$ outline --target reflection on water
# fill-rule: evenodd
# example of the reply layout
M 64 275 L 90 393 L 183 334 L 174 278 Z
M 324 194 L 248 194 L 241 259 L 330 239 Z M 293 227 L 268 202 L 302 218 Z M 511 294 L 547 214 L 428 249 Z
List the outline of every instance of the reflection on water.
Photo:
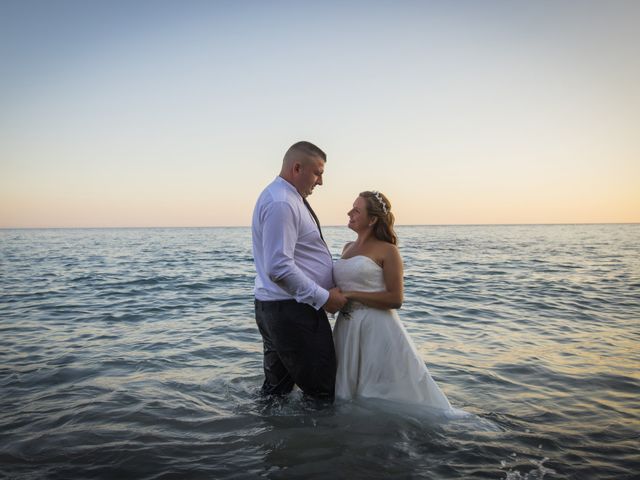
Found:
M 252 316 L 252 267 L 249 229 L 3 230 L 0 239 L 0 477 L 23 478 L 387 478 L 632 479 L 639 470 L 640 410 L 637 400 L 640 384 L 640 225 L 563 225 L 555 226 L 400 227 L 399 233 L 405 266 L 405 303 L 399 314 L 434 377 L 454 406 L 467 413 L 449 419 L 420 408 L 366 400 L 323 408 L 304 402 L 297 391 L 283 400 L 265 401 L 256 395 L 261 381 L 261 342 Z M 325 234 L 331 251 L 337 254 L 353 234 L 346 228 L 327 228 Z

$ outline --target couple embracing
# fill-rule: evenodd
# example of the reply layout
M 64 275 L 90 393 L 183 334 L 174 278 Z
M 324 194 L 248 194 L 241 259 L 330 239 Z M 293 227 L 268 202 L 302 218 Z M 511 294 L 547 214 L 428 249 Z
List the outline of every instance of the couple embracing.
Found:
M 334 263 L 323 237 L 318 219 L 307 201 L 315 186 L 322 185 L 326 154 L 314 144 L 302 141 L 292 145 L 285 154 L 279 176 L 263 190 L 256 203 L 252 221 L 253 254 L 257 273 L 255 284 L 255 317 L 263 341 L 265 378 L 262 388 L 263 395 L 286 395 L 297 385 L 307 397 L 330 402 L 335 399 L 376 398 L 424 405 L 431 408 L 447 410 L 451 408 L 447 399 L 430 375 L 395 311 L 403 301 L 403 267 L 393 226 L 394 220 L 389 199 L 377 191 L 366 191 L 359 194 L 349 212 L 349 226 L 357 235 L 357 239 L 345 245 L 341 258 Z M 332 333 L 327 313 L 339 313 Z

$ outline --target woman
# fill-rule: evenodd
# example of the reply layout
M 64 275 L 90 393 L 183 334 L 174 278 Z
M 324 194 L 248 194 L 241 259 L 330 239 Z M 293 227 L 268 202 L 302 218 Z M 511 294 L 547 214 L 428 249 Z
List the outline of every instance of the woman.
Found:
M 345 245 L 342 256 L 334 265 L 334 279 L 349 301 L 346 308 L 339 314 L 334 329 L 334 339 L 337 361 L 336 396 L 341 399 L 351 399 L 357 397 L 366 397 L 420 404 L 438 409 L 451 409 L 450 403 L 430 375 L 400 320 L 396 311 L 403 302 L 403 265 L 397 246 L 397 238 L 393 228 L 394 218 L 389 200 L 381 193 L 374 191 L 364 191 L 358 196 L 349 212 L 349 228 L 357 233 L 357 239 Z

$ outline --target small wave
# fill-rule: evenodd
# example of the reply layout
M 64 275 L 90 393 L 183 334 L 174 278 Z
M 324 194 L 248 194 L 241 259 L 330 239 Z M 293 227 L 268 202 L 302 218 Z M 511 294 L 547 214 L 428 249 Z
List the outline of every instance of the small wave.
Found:
M 521 473 L 520 469 L 523 469 L 527 467 L 509 467 L 509 461 L 501 461 L 501 469 L 508 469 L 503 480 L 540 480 L 549 474 L 555 474 L 556 471 L 544 465 L 545 462 L 549 461 L 549 458 L 545 457 L 540 460 L 530 459 L 528 462 L 534 466 L 527 472 Z

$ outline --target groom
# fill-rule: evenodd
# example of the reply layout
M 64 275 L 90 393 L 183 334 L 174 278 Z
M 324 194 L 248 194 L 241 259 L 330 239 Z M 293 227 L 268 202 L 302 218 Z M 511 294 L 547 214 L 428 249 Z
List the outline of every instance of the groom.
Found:
M 337 288 L 333 288 L 332 259 L 322 235 L 317 217 L 306 200 L 316 185 L 321 185 L 327 155 L 312 143 L 302 141 L 290 146 L 284 157 L 280 175 L 262 191 L 258 199 L 253 213 L 252 224 L 253 255 L 257 274 L 255 281 L 255 317 L 263 342 L 265 379 L 261 391 L 266 395 L 288 394 L 296 383 L 307 397 L 333 401 L 336 366 L 335 354 L 330 326 L 325 310 L 333 314 L 343 307 L 347 300 Z

